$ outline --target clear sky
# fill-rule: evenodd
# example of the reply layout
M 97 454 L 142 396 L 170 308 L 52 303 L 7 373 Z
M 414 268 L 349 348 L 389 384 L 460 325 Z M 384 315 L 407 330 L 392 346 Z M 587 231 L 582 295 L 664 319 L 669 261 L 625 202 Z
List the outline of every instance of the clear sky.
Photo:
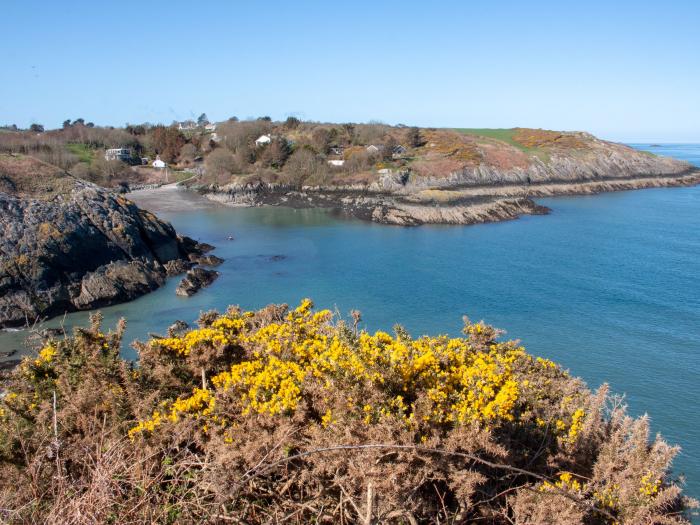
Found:
M 24 127 L 35 121 L 56 128 L 64 119 L 81 117 L 105 126 L 147 121 L 168 123 L 206 112 L 211 120 L 266 115 L 279 120 L 291 115 L 310 120 L 342 122 L 378 120 L 390 123 L 453 127 L 534 127 L 588 131 L 615 141 L 700 141 L 700 3 L 696 0 L 610 1 L 395 1 L 214 1 L 70 1 L 3 0 L 0 12 L 1 61 L 0 66 L 0 123 L 14 123 Z

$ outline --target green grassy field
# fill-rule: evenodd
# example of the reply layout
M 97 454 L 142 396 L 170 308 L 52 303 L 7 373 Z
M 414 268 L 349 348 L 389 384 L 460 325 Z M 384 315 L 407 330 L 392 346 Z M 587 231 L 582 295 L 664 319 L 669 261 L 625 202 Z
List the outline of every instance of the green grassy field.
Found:
M 79 158 L 80 162 L 84 162 L 90 164 L 94 157 L 94 151 L 85 144 L 67 144 L 66 147 L 69 152 L 75 155 Z
M 515 128 L 455 128 L 455 131 L 465 134 L 489 138 L 500 140 L 520 149 L 524 149 L 522 145 L 518 144 L 513 138 L 515 132 Z
M 514 136 L 516 132 L 516 128 L 452 128 L 458 132 L 464 134 L 493 139 L 506 143 L 520 150 L 529 155 L 535 156 L 545 163 L 549 163 L 550 157 L 548 153 L 539 148 L 529 148 L 515 141 Z

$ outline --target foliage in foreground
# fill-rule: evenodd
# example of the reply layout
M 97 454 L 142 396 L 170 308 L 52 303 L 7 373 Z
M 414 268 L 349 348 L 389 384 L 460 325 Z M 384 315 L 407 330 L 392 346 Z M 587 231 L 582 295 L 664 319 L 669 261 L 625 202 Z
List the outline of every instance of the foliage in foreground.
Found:
M 670 464 L 677 450 L 658 437 L 650 442 L 648 420 L 627 417 L 624 407 L 603 389 L 593 393 L 550 361 L 530 356 L 515 342 L 497 342 L 498 333 L 488 325 L 465 322 L 464 338 L 424 337 L 413 339 L 398 325 L 394 335 L 363 332 L 341 321 L 334 323 L 330 311 L 315 312 L 307 299 L 294 310 L 274 305 L 252 313 L 232 308 L 225 314 L 203 313 L 199 328 L 136 345 L 140 355 L 138 367 L 119 358 L 123 322 L 114 334 L 102 334 L 98 316 L 90 329 L 78 329 L 70 339 L 48 341 L 35 359 L 26 359 L 8 380 L 0 408 L 0 519 L 12 522 L 87 523 L 195 522 L 248 523 L 499 523 L 534 524 L 687 523 L 686 511 L 695 503 L 682 496 L 678 482 L 669 476 Z

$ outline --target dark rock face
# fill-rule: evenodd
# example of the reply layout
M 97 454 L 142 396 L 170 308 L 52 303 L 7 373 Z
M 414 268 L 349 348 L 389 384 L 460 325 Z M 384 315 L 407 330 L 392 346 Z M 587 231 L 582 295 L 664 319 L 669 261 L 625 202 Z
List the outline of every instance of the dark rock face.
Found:
M 156 289 L 163 284 L 166 276 L 189 268 L 188 255 L 204 253 L 195 240 L 179 237 L 171 226 L 119 195 L 82 181 L 76 181 L 73 190 L 44 199 L 23 197 L 0 192 L 0 327 L 23 325 L 38 318 L 58 315 L 68 311 L 87 309 L 126 301 Z
M 189 297 L 197 292 L 202 288 L 212 283 L 219 275 L 219 273 L 213 270 L 209 270 L 197 267 L 187 272 L 186 276 L 181 281 L 176 290 L 177 295 Z

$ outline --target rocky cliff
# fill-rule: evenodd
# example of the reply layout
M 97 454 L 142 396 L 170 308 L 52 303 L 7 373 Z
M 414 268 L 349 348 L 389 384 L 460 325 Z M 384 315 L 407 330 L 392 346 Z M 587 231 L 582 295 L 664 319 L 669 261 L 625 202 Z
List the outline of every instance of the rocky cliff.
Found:
M 188 256 L 202 253 L 196 241 L 178 236 L 171 226 L 119 195 L 92 184 L 74 178 L 58 169 L 27 157 L 0 156 L 0 327 L 24 325 L 39 318 L 126 301 L 162 286 L 166 276 L 189 268 Z

